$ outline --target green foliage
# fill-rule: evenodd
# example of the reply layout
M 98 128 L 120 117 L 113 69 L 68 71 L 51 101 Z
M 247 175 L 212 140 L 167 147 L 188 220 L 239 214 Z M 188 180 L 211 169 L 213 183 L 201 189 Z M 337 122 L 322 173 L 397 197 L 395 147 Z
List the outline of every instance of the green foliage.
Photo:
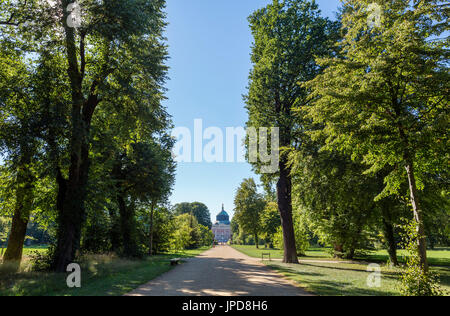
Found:
M 0 242 L 3 248 L 7 240 L 9 233 L 10 225 L 10 221 L 12 221 L 8 218 L 3 216 L 1 217 L 0 218 Z
M 50 247 L 45 251 L 36 251 L 32 252 L 30 256 L 31 268 L 32 271 L 41 272 L 46 272 L 50 270 L 52 263 L 54 255 L 55 250 L 55 246 L 54 245 L 50 245 Z
M 279 227 L 273 237 L 273 243 L 274 247 L 279 248 L 277 249 L 282 249 L 284 248 L 283 239 L 283 234 L 282 229 L 283 228 Z
M 176 229 L 172 236 L 171 243 L 172 249 L 177 250 L 181 250 L 189 248 L 193 246 L 196 241 L 192 239 L 193 235 L 195 236 L 194 228 L 190 225 L 194 221 L 193 217 L 189 214 L 178 215 L 174 220 Z
M 110 226 L 109 219 L 108 215 L 103 211 L 98 211 L 92 214 L 94 212 L 89 212 L 88 218 L 85 226 L 83 232 L 83 236 L 81 250 L 84 252 L 101 254 L 111 251 L 110 230 L 109 231 Z
M 274 236 L 277 232 L 281 226 L 281 220 L 279 212 L 277 203 L 273 202 L 267 202 L 267 203 L 260 217 L 261 225 L 261 238 L 263 238 L 266 244 L 273 245 Z
M 214 235 L 210 228 L 207 227 L 200 224 L 199 225 L 200 234 L 201 240 L 200 245 L 203 246 L 211 246 L 214 240 Z
M 270 199 L 272 183 L 277 182 L 277 201 L 284 231 L 286 256 L 285 261 L 296 262 L 295 245 L 292 223 L 291 179 L 290 170 L 285 151 L 286 149 L 303 147 L 305 135 L 304 124 L 308 122 L 301 116 L 296 115 L 293 107 L 301 107 L 307 104 L 308 90 L 298 84 L 312 79 L 321 71 L 314 59 L 317 56 L 328 56 L 331 51 L 333 40 L 337 39 L 337 24 L 330 21 L 320 16 L 320 11 L 315 1 L 303 0 L 273 0 L 271 4 L 254 12 L 249 18 L 250 26 L 254 40 L 252 48 L 251 59 L 253 65 L 249 77 L 248 93 L 244 97 L 248 114 L 247 127 L 262 128 L 277 127 L 279 132 L 279 148 L 274 148 L 281 154 L 277 173 L 261 175 L 261 179 Z M 261 174 L 262 161 L 250 161 L 255 172 Z M 247 141 L 247 152 L 250 147 Z
M 321 127 L 309 133 L 315 141 L 326 137 L 321 150 L 336 150 L 349 154 L 355 160 L 367 166 L 364 174 L 383 174 L 384 187 L 377 196 L 376 200 L 392 195 L 402 198 L 408 194 L 418 228 L 421 232 L 418 246 L 424 273 L 427 269 L 423 213 L 429 212 L 422 203 L 420 191 L 424 189 L 428 178 L 448 180 L 448 138 L 449 102 L 448 41 L 440 35 L 448 29 L 448 13 L 441 1 L 416 1 L 413 6 L 411 1 L 377 1 L 381 15 L 379 24 L 368 23 L 370 0 L 352 0 L 344 2 L 342 18 L 342 41 L 336 42 L 337 53 L 331 57 L 316 59 L 324 71 L 303 86 L 311 91 L 310 99 L 312 106 L 305 108 L 306 117 Z
M 309 232 L 304 222 L 299 215 L 294 215 L 294 230 L 296 245 L 297 255 L 305 256 L 306 252 L 310 246 L 310 239 Z M 282 249 L 284 248 L 283 231 L 279 226 L 273 238 L 273 243 L 275 248 Z
M 209 228 L 211 228 L 212 227 L 211 216 L 210 212 L 206 205 L 202 203 L 198 202 L 189 203 L 187 202 L 183 202 L 185 203 L 180 203 L 175 205 L 173 208 L 176 215 L 186 214 L 187 213 L 191 213 L 195 216 L 199 223 L 200 224 Z
M 67 26 L 67 6 L 71 1 L 0 1 L 0 152 L 2 156 L 0 195 L 0 213 L 22 218 L 22 227 L 26 225 L 29 218 L 46 229 L 57 230 L 58 243 L 55 253 L 55 269 L 62 271 L 65 265 L 73 259 L 81 242 L 81 250 L 99 252 L 118 251 L 132 255 L 142 252 L 146 245 L 144 224 L 146 216 L 142 211 L 166 200 L 173 184 L 175 165 L 171 156 L 173 141 L 168 132 L 171 127 L 170 117 L 161 103 L 164 99 L 164 85 L 167 75 L 167 51 L 163 33 L 165 26 L 164 0 L 101 1 L 85 0 L 79 2 L 82 9 L 82 26 L 75 29 Z M 14 244 L 20 244 L 22 236 L 13 235 Z
M 214 239 L 212 232 L 209 228 L 198 223 L 196 217 L 191 214 L 182 214 L 175 217 L 173 226 L 174 228 L 170 242 L 172 250 L 194 249 L 203 246 L 211 246 Z
M 350 158 L 335 152 L 313 152 L 309 154 L 296 151 L 290 153 L 290 160 L 292 167 L 294 189 L 293 194 L 293 203 L 295 207 L 294 217 L 298 217 L 303 224 L 319 237 L 320 242 L 334 247 L 335 255 L 339 257 L 345 256 L 352 259 L 357 250 L 371 249 L 370 238 L 376 222 L 377 206 L 374 199 L 382 188 L 378 184 L 377 179 L 363 174 L 364 167 L 356 162 L 352 162 Z M 316 143 L 316 148 L 320 147 Z
M 406 221 L 403 226 L 404 234 L 403 236 L 404 240 L 404 247 L 408 252 L 408 256 L 406 259 L 406 266 L 402 272 L 401 281 L 401 286 L 400 291 L 403 296 L 441 296 L 445 293 L 439 285 L 439 276 L 435 273 L 431 271 L 424 271 L 420 259 L 417 249 L 418 236 L 416 223 L 412 221 Z
M 247 234 L 251 234 L 255 240 L 255 244 L 259 245 L 259 239 L 258 237 L 262 230 L 262 224 L 261 217 L 265 207 L 266 203 L 262 196 L 258 191 L 255 181 L 252 179 L 244 179 L 237 191 L 234 200 L 235 210 L 234 217 L 239 225 L 239 229 Z

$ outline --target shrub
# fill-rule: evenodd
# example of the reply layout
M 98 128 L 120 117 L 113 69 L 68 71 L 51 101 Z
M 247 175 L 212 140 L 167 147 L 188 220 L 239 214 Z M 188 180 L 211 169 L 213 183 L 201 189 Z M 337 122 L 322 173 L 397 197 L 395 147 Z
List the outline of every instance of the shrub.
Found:
M 403 225 L 404 231 L 404 246 L 409 255 L 406 260 L 406 266 L 401 277 L 401 286 L 400 291 L 403 296 L 441 296 L 445 294 L 438 284 L 439 276 L 435 273 L 429 271 L 425 271 L 422 267 L 419 256 L 417 246 L 417 242 L 418 236 L 416 228 L 416 223 L 412 221 L 408 221 Z

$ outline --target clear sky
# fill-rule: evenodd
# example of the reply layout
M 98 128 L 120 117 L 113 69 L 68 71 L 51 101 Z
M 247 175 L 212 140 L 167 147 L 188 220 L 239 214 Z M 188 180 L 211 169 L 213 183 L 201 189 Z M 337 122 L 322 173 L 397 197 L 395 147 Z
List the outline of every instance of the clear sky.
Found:
M 225 132 L 226 127 L 244 127 L 247 117 L 242 96 L 246 91 L 250 66 L 250 50 L 252 39 L 248 25 L 247 18 L 253 11 L 268 4 L 271 0 L 167 0 L 167 11 L 169 25 L 166 34 L 168 39 L 170 59 L 168 63 L 170 67 L 166 105 L 176 127 L 186 127 L 193 131 L 194 119 L 202 119 L 204 127 L 219 127 Z M 207 205 L 214 220 L 224 202 L 226 211 L 232 216 L 234 194 L 241 181 L 245 178 L 252 177 L 257 178 L 247 163 L 204 163 L 178 163 L 176 182 L 171 199 L 171 203 L 200 201 Z M 324 15 L 333 18 L 339 4 L 339 0 L 317 0 Z

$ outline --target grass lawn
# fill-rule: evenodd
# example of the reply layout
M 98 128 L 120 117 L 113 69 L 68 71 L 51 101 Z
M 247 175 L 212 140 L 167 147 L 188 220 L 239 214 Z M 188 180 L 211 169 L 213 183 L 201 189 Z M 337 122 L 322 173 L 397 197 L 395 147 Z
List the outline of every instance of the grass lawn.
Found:
M 258 250 L 253 244 L 252 246 L 246 245 L 232 245 L 232 247 L 241 252 L 251 257 L 260 258 L 263 253 L 270 253 L 272 259 L 283 259 L 283 250 L 277 249 L 265 249 L 263 245 Z M 326 248 L 310 248 L 306 253 L 306 257 L 299 258 L 302 260 L 337 260 L 332 258 L 328 252 Z
M 262 253 L 270 253 L 272 259 L 283 259 L 283 250 L 275 249 L 265 249 L 263 246 L 258 249 L 253 245 L 233 245 L 232 247 L 252 257 L 261 258 Z M 428 250 L 427 253 L 430 265 L 445 266 L 450 267 L 450 248 L 437 248 L 434 250 Z M 306 256 L 298 258 L 301 260 L 319 260 L 342 261 L 349 261 L 347 260 L 340 260 L 332 257 L 326 248 L 311 248 L 306 251 Z M 355 258 L 358 260 L 373 262 L 379 262 L 386 263 L 390 259 L 386 250 L 379 250 L 362 257 Z M 405 262 L 406 251 L 402 250 L 398 250 L 398 257 L 400 262 Z
M 427 253 L 428 261 L 430 265 L 439 266 L 445 266 L 450 267 L 450 248 L 437 248 L 434 250 L 428 250 Z M 359 258 L 361 259 L 376 262 L 387 262 L 389 258 L 388 254 L 386 250 L 379 250 L 372 253 L 365 257 Z M 400 262 L 405 262 L 405 256 L 407 256 L 407 252 L 404 250 L 398 250 L 397 253 Z
M 180 253 L 173 253 L 144 258 L 144 260 L 127 260 L 108 255 L 93 255 L 88 257 L 81 265 L 81 288 L 67 288 L 66 281 L 67 274 L 46 273 L 34 272 L 24 272 L 13 274 L 0 273 L 0 296 L 16 296 L 20 295 L 49 296 L 116 296 L 126 294 L 134 289 L 171 269 L 170 263 L 170 259 L 175 257 L 184 258 L 192 257 L 200 254 L 209 248 L 206 247 L 198 249 L 185 251 Z
M 281 273 L 312 293 L 319 295 L 347 296 L 356 295 L 354 296 L 366 295 L 377 296 L 396 295 L 400 295 L 399 288 L 400 284 L 399 280 L 400 272 L 400 268 L 391 268 L 382 264 L 381 277 L 381 288 L 370 288 L 367 284 L 367 279 L 371 272 L 367 272 L 367 262 L 386 262 L 388 257 L 384 251 L 378 251 L 366 257 L 362 258 L 365 261 L 355 261 L 351 262 L 343 260 L 337 260 L 331 257 L 329 253 L 324 248 L 314 248 L 307 251 L 307 256 L 299 259 L 302 260 L 301 265 L 288 264 L 284 264 L 279 261 L 264 261 L 265 264 Z M 441 286 L 450 294 L 450 248 L 429 251 L 430 263 L 438 266 L 432 266 L 431 269 L 439 274 L 441 278 Z M 252 257 L 261 258 L 261 253 L 265 253 L 270 252 L 273 259 L 278 259 L 282 258 L 282 250 L 257 249 L 253 246 L 241 246 L 235 245 L 234 248 Z M 404 251 L 399 251 L 399 255 L 404 255 Z M 341 261 L 338 263 L 326 261 Z M 317 259 L 324 262 L 315 262 Z
M 383 266 L 381 272 L 381 286 L 372 288 L 367 285 L 367 279 L 371 272 L 367 272 L 367 265 L 363 264 L 341 263 L 307 263 L 303 262 L 299 265 L 287 264 L 273 262 L 264 262 L 270 267 L 278 271 L 304 288 L 312 293 L 319 295 L 344 296 L 393 296 L 400 295 L 399 289 L 400 285 L 399 278 L 400 274 L 400 270 Z M 432 270 L 440 274 L 442 288 L 450 294 L 450 269 L 443 267 L 433 267 Z
M 44 252 L 48 249 L 48 246 L 46 245 L 40 245 L 38 246 L 25 246 L 23 249 L 23 255 L 25 258 L 37 252 L 43 253 Z M 0 246 L 0 261 L 2 258 L 2 254 L 3 256 L 7 248 L 3 248 L 3 250 Z

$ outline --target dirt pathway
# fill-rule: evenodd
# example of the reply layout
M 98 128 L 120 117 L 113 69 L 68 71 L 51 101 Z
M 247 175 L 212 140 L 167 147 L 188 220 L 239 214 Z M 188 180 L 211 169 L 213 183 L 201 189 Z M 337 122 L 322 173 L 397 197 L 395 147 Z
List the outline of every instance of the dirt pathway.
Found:
M 189 259 L 184 263 L 128 294 L 132 296 L 238 296 L 305 296 L 309 294 L 264 265 L 228 246 L 219 246 L 205 252 L 197 257 Z

